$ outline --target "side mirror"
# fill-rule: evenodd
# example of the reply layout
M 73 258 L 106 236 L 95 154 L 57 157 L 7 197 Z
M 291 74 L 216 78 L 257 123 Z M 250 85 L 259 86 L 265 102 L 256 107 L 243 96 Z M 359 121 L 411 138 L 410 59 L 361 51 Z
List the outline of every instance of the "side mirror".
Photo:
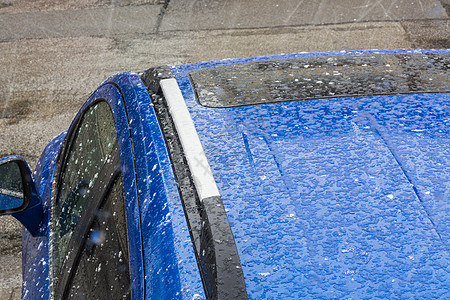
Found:
M 5 212 L 10 212 L 19 211 L 23 210 L 25 202 L 24 197 L 23 183 L 21 175 L 20 164 L 14 160 L 10 160 L 0 165 L 0 211 Z
M 31 171 L 23 158 L 19 156 L 10 156 L 0 160 L 0 215 L 12 215 L 17 219 L 35 236 L 36 233 L 43 215 L 43 208 L 40 199 L 38 195 L 31 175 Z

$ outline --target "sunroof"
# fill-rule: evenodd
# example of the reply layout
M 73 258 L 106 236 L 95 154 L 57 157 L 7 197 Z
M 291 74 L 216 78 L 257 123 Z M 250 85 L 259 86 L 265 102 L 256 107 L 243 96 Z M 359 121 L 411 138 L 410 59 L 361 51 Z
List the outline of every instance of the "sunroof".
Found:
M 312 57 L 304 57 L 291 59 L 257 62 L 199 69 L 189 73 L 197 97 L 200 104 L 209 107 L 229 107 L 290 101 L 312 100 L 326 98 L 349 97 L 419 93 L 433 93 L 450 92 L 450 54 L 445 53 L 437 54 L 382 54 Z

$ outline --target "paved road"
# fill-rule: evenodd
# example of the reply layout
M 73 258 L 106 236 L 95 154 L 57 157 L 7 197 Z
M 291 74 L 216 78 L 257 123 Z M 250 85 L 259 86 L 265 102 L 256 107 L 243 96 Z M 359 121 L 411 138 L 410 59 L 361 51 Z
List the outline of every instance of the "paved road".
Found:
M 450 48 L 450 0 L 383 0 L 379 1 L 335 0 L 312 1 L 300 0 L 271 1 L 267 0 L 202 0 L 197 1 L 175 0 L 55 0 L 0 0 L 0 155 L 17 154 L 24 155 L 33 167 L 42 150 L 51 138 L 67 128 L 79 108 L 89 95 L 106 77 L 117 72 L 131 70 L 140 71 L 152 66 L 167 64 L 176 64 L 234 57 L 280 53 L 353 49 L 396 48 Z M 0 221 L 0 299 L 18 299 L 20 292 L 20 227 L 13 218 L 3 217 Z

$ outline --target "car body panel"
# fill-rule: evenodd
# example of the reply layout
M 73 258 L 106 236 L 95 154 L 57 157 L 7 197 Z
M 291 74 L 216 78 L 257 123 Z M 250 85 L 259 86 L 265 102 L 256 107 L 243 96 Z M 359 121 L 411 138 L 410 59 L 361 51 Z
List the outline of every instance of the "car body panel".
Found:
M 49 295 L 49 258 L 48 254 L 49 246 L 48 242 L 49 238 L 50 203 L 51 193 L 51 189 L 55 166 L 61 146 L 67 133 L 66 131 L 55 137 L 47 146 L 42 153 L 33 173 L 33 177 L 44 208 L 44 213 L 38 233 L 34 238 L 28 230 L 24 228 L 22 242 L 22 272 L 23 276 L 22 295 L 22 299 L 48 299 Z
M 161 297 L 185 299 L 201 298 L 204 293 L 183 210 L 163 138 L 147 91 L 137 75 L 133 73 L 122 73 L 109 78 L 92 94 L 80 110 L 75 119 L 79 118 L 92 103 L 101 99 L 106 100 L 111 107 L 116 125 L 124 187 L 126 192 L 126 211 L 130 257 L 131 286 L 133 299 L 152 299 Z M 32 237 L 25 229 L 23 241 L 23 269 L 24 279 L 22 295 L 23 299 L 49 299 L 50 278 L 52 273 L 49 252 L 50 199 L 52 192 L 52 181 L 59 153 L 67 132 L 63 132 L 47 146 L 38 163 L 34 175 L 37 187 L 43 200 L 45 213 L 38 237 Z M 134 155 L 139 158 L 135 162 Z M 69 130 L 74 126 L 75 120 Z
M 199 299 L 204 298 L 204 292 L 180 197 L 178 191 L 170 160 L 154 109 L 145 86 L 136 74 L 126 73 L 121 76 L 110 79 L 120 86 L 126 102 L 134 153 L 137 178 L 137 184 L 139 188 L 139 198 L 142 228 L 143 254 L 145 263 L 146 285 L 146 299 L 160 298 Z
M 265 298 L 402 297 L 444 298 L 450 295 L 449 221 L 448 184 L 450 180 L 450 143 L 448 122 L 450 93 L 327 99 L 227 108 L 207 108 L 198 104 L 188 74 L 191 70 L 228 64 L 299 57 L 388 53 L 406 53 L 401 50 L 373 50 L 299 54 L 227 60 L 172 67 L 195 124 L 220 191 L 241 259 L 249 298 Z M 440 52 L 427 50 L 422 53 Z

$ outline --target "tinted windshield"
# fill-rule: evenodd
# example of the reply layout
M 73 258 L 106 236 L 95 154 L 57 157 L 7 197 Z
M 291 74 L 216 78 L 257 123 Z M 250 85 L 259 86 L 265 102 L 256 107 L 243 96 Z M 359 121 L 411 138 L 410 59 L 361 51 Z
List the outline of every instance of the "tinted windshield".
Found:
M 201 69 L 190 72 L 190 77 L 193 83 L 198 100 L 202 105 L 210 107 L 227 107 L 287 101 L 310 100 L 323 98 L 418 93 L 450 92 L 450 55 L 445 53 L 439 54 L 378 54 L 344 56 L 306 57 L 282 60 L 258 62 Z

